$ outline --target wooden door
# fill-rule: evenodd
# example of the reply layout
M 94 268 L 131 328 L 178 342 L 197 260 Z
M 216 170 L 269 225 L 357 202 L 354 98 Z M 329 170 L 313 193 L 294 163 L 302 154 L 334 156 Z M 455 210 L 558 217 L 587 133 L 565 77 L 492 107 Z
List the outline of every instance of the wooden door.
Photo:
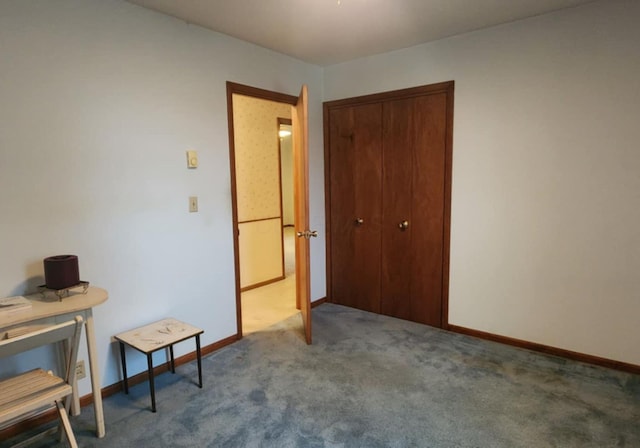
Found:
M 386 102 L 383 109 L 383 152 L 384 156 L 383 203 L 381 309 L 384 314 L 441 327 L 442 323 L 445 206 L 447 102 L 447 93 L 435 93 L 426 95 Z
M 411 214 L 413 197 L 412 184 L 413 161 L 411 156 L 415 138 L 415 130 L 410 116 L 413 112 L 413 99 L 405 99 L 385 103 L 383 109 L 383 160 L 384 166 L 383 185 L 382 251 L 381 313 L 404 319 L 411 319 L 411 281 L 410 277 L 411 261 L 411 237 L 414 232 L 415 223 Z M 416 227 L 416 232 L 421 231 Z
M 324 103 L 327 218 L 327 298 L 332 302 L 445 328 L 448 324 L 448 282 L 454 81 L 328 102 Z M 358 219 L 363 219 L 361 226 L 356 225 Z
M 297 235 L 296 242 L 296 303 L 301 312 L 305 339 L 308 345 L 312 343 L 312 330 L 310 292 L 309 219 L 309 213 L 308 156 L 308 120 L 307 115 L 308 105 L 307 86 L 303 84 L 297 103 L 293 108 L 292 115 L 293 140 L 294 144 L 294 202 L 295 226 Z
M 381 254 L 380 239 L 382 184 L 382 157 L 381 136 L 382 104 L 369 104 L 359 106 L 339 108 L 330 112 L 330 169 L 329 191 L 331 202 L 330 226 L 332 235 L 330 252 L 331 264 L 331 295 L 333 302 L 373 312 L 380 313 L 380 266 Z

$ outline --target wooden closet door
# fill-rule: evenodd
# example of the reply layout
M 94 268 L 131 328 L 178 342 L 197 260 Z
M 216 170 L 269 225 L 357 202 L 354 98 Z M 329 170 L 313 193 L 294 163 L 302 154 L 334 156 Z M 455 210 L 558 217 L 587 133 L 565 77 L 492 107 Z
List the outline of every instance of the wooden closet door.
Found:
M 447 102 L 447 93 L 438 93 L 399 100 L 385 102 L 383 109 L 383 171 L 382 283 L 381 288 L 381 312 L 388 315 L 441 327 L 442 318 L 445 196 Z
M 331 230 L 331 299 L 335 303 L 377 313 L 380 313 L 380 276 L 381 250 L 380 227 L 381 223 L 382 173 L 381 129 L 382 117 L 382 107 L 380 103 L 334 109 L 330 112 L 329 121 L 330 192 L 331 208 L 330 226 Z
M 411 283 L 410 272 L 412 260 L 411 253 L 411 237 L 415 225 L 412 215 L 412 177 L 413 167 L 412 152 L 415 138 L 413 134 L 415 130 L 412 125 L 413 99 L 384 102 L 383 111 L 383 205 L 382 236 L 381 297 L 381 313 L 407 320 L 411 320 Z M 400 227 L 405 220 L 408 224 L 405 230 Z

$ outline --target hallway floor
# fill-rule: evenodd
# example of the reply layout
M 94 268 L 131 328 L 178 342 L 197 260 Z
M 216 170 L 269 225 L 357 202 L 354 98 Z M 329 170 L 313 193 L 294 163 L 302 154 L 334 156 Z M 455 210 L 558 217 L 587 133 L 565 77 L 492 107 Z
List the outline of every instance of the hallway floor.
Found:
M 295 260 L 294 227 L 284 227 L 285 263 L 285 279 L 262 287 L 243 292 L 241 296 L 243 333 L 245 335 L 266 329 L 276 323 L 282 321 L 299 312 L 295 306 Z

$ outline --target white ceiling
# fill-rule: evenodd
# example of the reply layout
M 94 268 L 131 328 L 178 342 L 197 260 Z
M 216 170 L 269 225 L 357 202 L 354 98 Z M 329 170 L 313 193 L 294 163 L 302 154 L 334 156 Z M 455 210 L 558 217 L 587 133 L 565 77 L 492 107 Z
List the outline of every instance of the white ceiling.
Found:
M 291 56 L 304 61 L 323 66 L 398 49 L 463 33 L 587 3 L 595 0 L 127 0 L 134 3 L 184 20 Z

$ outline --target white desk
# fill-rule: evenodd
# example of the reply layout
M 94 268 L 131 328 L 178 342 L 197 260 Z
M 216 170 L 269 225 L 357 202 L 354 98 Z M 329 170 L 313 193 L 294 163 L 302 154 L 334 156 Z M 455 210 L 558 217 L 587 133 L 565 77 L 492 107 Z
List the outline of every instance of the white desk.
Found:
M 94 407 L 96 423 L 96 432 L 98 437 L 104 437 L 105 433 L 104 415 L 103 411 L 95 331 L 92 312 L 92 308 L 105 302 L 109 298 L 106 290 L 95 287 L 89 287 L 85 295 L 79 290 L 71 290 L 68 297 L 64 297 L 61 301 L 55 294 L 48 292 L 45 299 L 40 293 L 26 296 L 32 303 L 32 308 L 9 316 L 0 316 L 0 338 L 4 337 L 5 332 L 21 328 L 63 322 L 79 314 L 85 319 L 86 336 Z M 74 416 L 80 413 L 79 398 L 75 392 L 72 409 Z

